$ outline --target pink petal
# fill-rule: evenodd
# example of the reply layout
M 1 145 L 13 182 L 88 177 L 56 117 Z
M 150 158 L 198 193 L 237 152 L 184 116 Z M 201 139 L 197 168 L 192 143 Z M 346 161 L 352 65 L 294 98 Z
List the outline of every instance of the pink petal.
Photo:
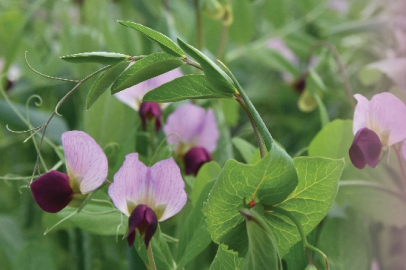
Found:
M 276 51 L 281 54 L 284 58 L 294 65 L 298 65 L 299 64 L 299 60 L 297 56 L 293 52 L 284 42 L 281 38 L 275 37 L 276 38 L 269 39 L 267 42 L 267 47 Z
M 134 207 L 140 204 L 147 204 L 145 198 L 147 177 L 148 167 L 138 160 L 138 153 L 132 153 L 127 155 L 123 165 L 114 176 L 114 182 L 109 186 L 108 193 L 116 207 L 127 216 L 130 216 L 132 209 L 129 210 L 127 204 L 129 201 L 132 205 L 129 207 Z
M 191 104 L 186 104 L 177 108 L 173 113 L 168 116 L 165 126 L 163 128 L 164 133 L 167 135 L 175 133 L 179 135 L 181 144 L 185 144 L 183 151 L 186 151 L 192 147 L 196 146 L 200 146 L 205 148 L 211 152 L 215 150 L 219 134 L 213 111 L 211 109 L 206 113 L 204 109 L 198 106 Z M 167 138 L 168 144 L 175 144 L 176 151 L 179 151 L 179 138 L 174 135 Z
M 67 175 L 57 171 L 51 170 L 34 181 L 30 185 L 33 196 L 35 201 L 41 208 L 43 210 L 47 212 L 54 213 L 58 212 L 67 206 L 72 199 L 74 194 L 69 184 L 69 179 Z
M 366 127 L 366 124 L 367 116 L 369 113 L 369 101 L 363 96 L 359 94 L 355 94 L 354 96 L 358 103 L 355 109 L 354 115 L 353 126 L 353 131 L 354 135 L 362 128 Z
M 150 175 L 149 188 L 153 189 L 154 193 L 154 197 L 153 202 L 155 207 L 153 207 L 154 210 L 166 205 L 164 212 L 161 217 L 158 216 L 160 222 L 171 217 L 177 213 L 183 208 L 186 203 L 187 199 L 187 195 L 184 189 L 185 185 L 181 175 L 180 169 L 172 158 L 164 160 L 160 161 L 150 168 Z
M 65 158 L 70 184 L 75 193 L 79 193 L 86 194 L 100 187 L 106 179 L 108 171 L 108 164 L 106 156 L 100 146 L 96 143 L 94 139 L 84 132 L 80 131 L 69 131 L 62 134 L 62 141 L 65 154 Z
M 376 132 L 380 138 L 383 146 L 390 146 L 406 139 L 406 107 L 404 103 L 399 99 L 390 93 L 385 92 L 375 95 L 371 100 L 369 106 L 370 106 L 369 111 L 370 109 L 369 117 L 367 120 L 367 127 L 372 130 Z
M 183 76 L 182 72 L 178 68 L 170 71 L 133 86 L 126 89 L 115 94 L 115 97 L 119 99 L 119 100 L 132 108 L 137 111 L 139 110 L 142 99 L 145 94 L 161 85 L 166 83 L 176 78 Z M 167 106 L 167 104 L 162 104 L 162 107 Z
M 206 114 L 202 123 L 199 134 L 199 139 L 197 145 L 197 146 L 202 147 L 203 147 L 208 151 L 213 153 L 216 148 L 217 144 L 217 140 L 218 140 L 220 135 L 218 129 L 216 121 L 213 110 L 209 109 Z

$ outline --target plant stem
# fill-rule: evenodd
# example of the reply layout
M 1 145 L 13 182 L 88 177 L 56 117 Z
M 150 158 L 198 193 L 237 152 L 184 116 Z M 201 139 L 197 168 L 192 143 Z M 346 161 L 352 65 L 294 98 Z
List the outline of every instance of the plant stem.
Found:
M 322 251 L 311 245 L 307 242 L 306 234 L 304 232 L 301 224 L 300 223 L 292 213 L 284 209 L 277 207 L 272 207 L 270 210 L 284 215 L 288 217 L 296 226 L 301 236 L 303 244 L 303 246 L 306 252 L 308 252 L 307 250 L 309 249 L 314 251 L 320 255 L 325 261 L 327 269 L 328 270 L 330 269 L 329 266 L 328 258 L 327 257 Z M 313 264 L 310 258 L 309 263 L 309 264 Z
M 221 34 L 220 39 L 219 45 L 216 53 L 216 57 L 217 59 L 221 59 L 222 56 L 224 51 L 227 40 L 228 32 L 229 27 L 227 25 L 223 25 Z
M 149 244 L 147 249 L 148 259 L 150 267 L 151 270 L 157 270 L 155 263 L 152 249 L 151 244 Z
M 203 28 L 200 10 L 199 5 L 199 0 L 194 0 L 194 5 L 196 21 L 196 27 L 197 45 L 197 49 L 201 51 L 203 47 Z
M 249 119 L 254 131 L 258 144 L 260 152 L 261 158 L 262 158 L 266 155 L 267 151 L 263 140 L 257 127 L 255 124 L 254 120 L 252 117 L 252 115 L 248 109 L 244 101 L 242 100 L 241 95 L 237 94 L 236 93 L 235 98 L 237 101 L 239 103 L 246 113 Z

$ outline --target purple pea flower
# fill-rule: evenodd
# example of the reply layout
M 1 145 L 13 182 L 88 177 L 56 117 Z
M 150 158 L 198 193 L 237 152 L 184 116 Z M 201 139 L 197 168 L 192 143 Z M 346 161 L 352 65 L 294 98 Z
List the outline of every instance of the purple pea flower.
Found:
M 355 135 L 354 140 L 349 150 L 349 155 L 354 166 L 360 169 L 364 168 L 366 164 L 374 168 L 379 161 L 381 151 L 385 150 L 394 144 L 402 141 L 406 139 L 406 121 L 404 117 L 406 114 L 406 107 L 403 102 L 393 95 L 386 92 L 375 95 L 369 102 L 364 96 L 357 94 L 353 96 L 359 101 L 355 109 L 353 127 L 353 131 Z
M 67 174 L 52 170 L 39 177 L 30 186 L 35 201 L 45 212 L 55 213 L 61 210 L 67 206 L 79 207 L 90 192 L 95 190 L 103 184 L 106 179 L 108 171 L 108 164 L 107 159 L 103 151 L 93 138 L 84 132 L 80 131 L 69 131 L 62 134 L 62 142 L 64 150 Z
M 178 68 L 158 76 L 145 81 L 126 89 L 115 94 L 115 97 L 125 104 L 138 111 L 142 121 L 142 125 L 144 130 L 146 129 L 146 122 L 155 119 L 155 125 L 157 132 L 161 126 L 161 121 L 162 109 L 168 105 L 164 103 L 162 105 L 155 102 L 145 102 L 145 105 L 142 101 L 143 96 L 148 92 L 176 78 L 183 76 L 182 72 Z
M 216 149 L 219 134 L 213 110 L 209 109 L 207 112 L 201 107 L 191 104 L 186 104 L 177 108 L 173 113 L 169 115 L 163 130 L 166 135 L 177 133 L 180 136 L 169 136 L 167 139 L 168 144 L 174 144 L 176 154 L 184 160 L 186 174 L 192 174 L 196 175 L 201 166 L 206 162 L 212 160 L 210 153 Z
M 144 236 L 144 241 L 147 248 L 150 241 L 157 228 L 158 221 L 163 221 L 177 214 L 184 206 L 187 200 L 187 196 L 184 190 L 185 185 L 180 172 L 179 168 L 172 158 L 160 161 L 151 167 L 148 167 L 138 160 L 138 153 L 132 153 L 127 155 L 123 165 L 114 176 L 114 181 L 109 187 L 108 192 L 115 206 L 123 213 L 129 217 L 129 231 L 127 237 L 127 241 L 130 247 L 134 243 L 136 234 L 135 229 L 138 228 L 140 234 Z

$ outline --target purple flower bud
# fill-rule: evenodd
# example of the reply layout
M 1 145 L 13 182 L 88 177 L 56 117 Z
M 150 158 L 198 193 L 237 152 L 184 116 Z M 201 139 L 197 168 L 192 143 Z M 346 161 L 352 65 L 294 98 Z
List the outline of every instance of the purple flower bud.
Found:
M 185 171 L 186 175 L 194 174 L 196 176 L 201 166 L 205 163 L 214 159 L 212 157 L 210 154 L 205 148 L 201 147 L 193 147 L 186 153 L 184 157 Z
M 135 240 L 136 233 L 135 229 L 138 228 L 141 236 L 144 236 L 144 241 L 147 248 L 149 243 L 157 228 L 158 223 L 158 219 L 154 211 L 146 205 L 140 204 L 134 209 L 129 218 L 129 231 L 127 237 L 127 241 L 129 246 L 131 247 Z
M 351 160 L 355 167 L 359 169 L 363 169 L 367 163 L 372 168 L 376 167 L 376 166 L 379 161 L 382 146 L 378 135 L 373 131 L 367 128 L 361 128 L 356 134 L 353 142 L 349 150 L 349 155 Z
M 140 118 L 141 116 L 143 130 L 146 130 L 146 124 L 147 120 L 151 121 L 155 119 L 155 127 L 157 131 L 159 131 L 161 127 L 161 118 L 162 112 L 160 107 L 158 103 L 154 102 L 142 102 L 140 106 L 139 112 Z

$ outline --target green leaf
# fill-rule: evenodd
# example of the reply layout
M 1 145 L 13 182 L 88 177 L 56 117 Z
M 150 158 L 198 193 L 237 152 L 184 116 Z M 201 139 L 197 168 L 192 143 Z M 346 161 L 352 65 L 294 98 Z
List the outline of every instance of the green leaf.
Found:
M 249 163 L 253 157 L 257 149 L 257 148 L 245 140 L 243 139 L 238 137 L 234 137 L 233 139 L 232 137 L 232 143 L 241 155 L 246 163 Z
M 370 269 L 370 264 L 372 257 L 372 244 L 370 238 L 370 231 L 367 223 L 364 217 L 354 212 L 348 214 L 348 210 L 346 219 L 338 218 L 327 219 L 324 223 L 318 239 L 318 243 L 317 247 L 323 251 L 327 255 L 331 269 L 338 270 L 366 270 Z
M 177 269 L 181 269 L 189 262 L 195 257 L 199 254 L 211 243 L 211 239 L 210 235 L 207 230 L 205 222 L 205 218 L 202 212 L 203 204 L 206 200 L 214 184 L 214 181 L 209 181 L 204 187 L 194 207 L 188 216 L 183 225 L 181 229 L 181 234 L 179 239 L 178 252 L 178 262 Z
M 345 163 L 345 167 L 352 165 L 349 156 L 348 152 L 350 147 L 352 143 L 353 137 L 352 127 L 353 123 L 352 120 L 345 120 L 337 119 L 330 123 L 321 130 L 314 138 L 310 144 L 308 150 L 309 156 L 317 156 L 329 158 L 336 159 L 344 158 Z
M 226 75 L 224 71 L 219 68 L 214 62 L 197 49 L 178 38 L 178 43 L 183 50 L 198 62 L 201 66 L 206 76 L 208 81 L 216 91 L 223 93 L 228 94 L 234 95 L 237 91 L 237 90 L 233 84 L 231 79 Z
M 212 88 L 204 75 L 185 75 L 162 85 L 149 92 L 144 96 L 143 101 L 166 102 L 173 102 L 188 99 L 196 99 L 219 98 L 232 98 L 232 94 L 220 92 Z
M 281 203 L 294 190 L 297 184 L 297 177 L 292 160 L 280 147 L 274 144 L 270 153 L 258 163 L 254 165 L 246 165 L 233 160 L 228 161 L 219 176 L 211 192 L 203 211 L 207 218 L 207 226 L 213 240 L 217 243 L 225 243 L 229 248 L 238 252 L 240 256 L 244 256 L 246 251 L 247 246 L 242 243 L 248 241 L 245 231 L 245 227 L 244 220 L 239 211 L 244 198 L 247 203 L 253 201 L 271 205 Z
M 113 83 L 129 64 L 129 63 L 125 61 L 120 63 L 119 63 L 114 66 L 101 75 L 93 84 L 90 89 L 86 100 L 86 109 L 89 109 L 93 104 Z
M 237 253 L 231 250 L 227 250 L 227 246 L 223 245 L 219 245 L 218 250 L 209 270 L 241 270 L 244 262 L 243 258 L 239 258 Z
M 73 63 L 98 63 L 108 65 L 113 65 L 123 61 L 124 60 L 131 57 L 120 53 L 100 52 L 88 52 L 86 53 L 81 53 L 64 56 L 61 57 L 62 60 Z
M 274 238 L 269 228 L 261 215 L 252 210 L 256 208 L 255 206 L 253 209 L 242 209 L 241 212 L 245 218 L 246 222 L 247 231 L 249 242 L 248 251 L 244 261 L 243 270 L 249 270 L 276 269 L 282 270 L 282 265 L 277 246 Z M 259 208 L 263 213 L 263 207 L 258 207 Z
M 203 165 L 199 170 L 194 182 L 193 190 L 192 191 L 190 197 L 193 205 L 196 205 L 197 202 L 203 189 L 209 181 L 210 181 L 217 178 L 221 171 L 221 167 L 214 161 L 210 161 L 212 162 L 207 162 L 203 164 Z
M 122 235 L 125 233 L 128 226 L 128 218 L 111 205 L 98 203 L 91 201 L 79 214 L 75 214 L 71 217 L 62 223 L 63 227 L 58 226 L 54 228 L 56 229 L 74 225 L 87 232 L 99 235 L 110 235 L 114 236 L 118 234 Z M 55 214 L 44 213 L 43 222 L 47 228 L 50 228 L 59 221 L 73 213 L 77 209 L 68 207 Z
M 148 38 L 155 42 L 160 46 L 162 50 L 171 55 L 176 56 L 184 57 L 183 51 L 177 46 L 178 45 L 166 36 L 154 30 L 140 24 L 135 23 L 126 21 L 117 21 L 121 24 L 127 27 L 132 28 L 140 32 Z
M 302 225 L 305 234 L 310 233 L 326 215 L 331 207 L 337 194 L 338 184 L 344 165 L 344 160 L 338 160 L 328 159 L 317 157 L 299 157 L 294 159 L 294 163 L 299 179 L 299 183 L 293 192 L 281 203 L 277 205 L 278 207 L 291 212 Z M 289 218 L 281 214 L 274 212 L 267 212 L 265 217 L 275 237 L 282 258 L 294 244 L 301 240 L 299 232 L 297 228 Z
M 180 58 L 174 57 L 166 53 L 154 53 L 136 62 L 122 73 L 117 79 L 112 86 L 111 89 L 112 94 L 113 94 L 147 80 L 167 72 L 183 65 L 184 63 Z

